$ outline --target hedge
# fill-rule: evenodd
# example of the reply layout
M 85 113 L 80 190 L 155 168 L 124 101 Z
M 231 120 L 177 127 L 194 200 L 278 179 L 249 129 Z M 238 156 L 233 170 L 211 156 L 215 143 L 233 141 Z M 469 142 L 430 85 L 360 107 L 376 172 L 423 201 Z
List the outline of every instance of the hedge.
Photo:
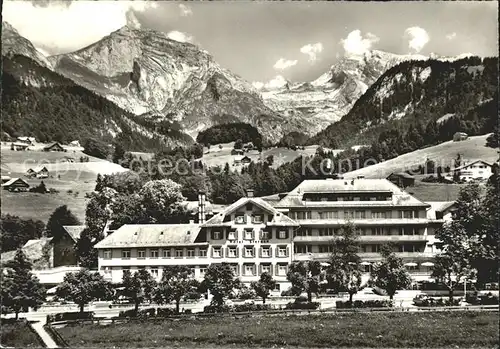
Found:
M 388 300 L 367 300 L 365 301 L 357 300 L 353 302 L 352 303 L 348 301 L 337 301 L 336 303 L 336 307 L 337 309 L 360 308 L 385 308 L 392 307 L 393 305 L 392 301 Z

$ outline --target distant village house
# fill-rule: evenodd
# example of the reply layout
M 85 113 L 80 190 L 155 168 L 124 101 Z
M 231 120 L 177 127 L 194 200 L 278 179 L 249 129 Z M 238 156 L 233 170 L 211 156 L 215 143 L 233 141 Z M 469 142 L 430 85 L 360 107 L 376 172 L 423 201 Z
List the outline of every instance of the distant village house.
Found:
M 6 176 L 3 175 L 2 174 L 1 179 L 2 184 L 3 184 L 11 180 L 11 177 L 10 176 Z
M 43 148 L 43 151 L 50 152 L 59 151 L 61 152 L 66 150 L 57 142 L 55 142 Z
M 244 164 L 250 164 L 252 162 L 251 158 L 247 157 L 249 156 L 245 156 L 241 159 L 241 163 Z
M 463 132 L 456 132 L 453 136 L 453 141 L 460 141 L 467 140 L 468 138 L 468 134 Z
M 44 166 L 39 166 L 37 167 L 28 169 L 27 173 L 26 175 L 31 178 L 36 178 L 40 179 L 47 178 L 49 177 L 49 173 L 48 169 Z
M 405 188 L 411 186 L 413 186 L 415 182 L 415 177 L 412 176 L 405 172 L 398 172 L 396 173 L 391 173 L 386 179 L 388 180 L 399 187 L 404 189 Z
M 34 145 L 35 141 L 36 141 L 35 137 L 31 137 L 21 136 L 19 137 L 17 137 L 17 141 L 23 143 L 25 143 L 29 145 Z
M 11 144 L 11 150 L 18 151 L 24 151 L 28 149 L 29 145 L 29 144 L 21 142 L 14 142 L 12 143 Z
M 27 182 L 20 178 L 13 178 L 8 181 L 2 184 L 1 187 L 5 190 L 7 190 L 13 192 L 21 192 L 28 191 L 28 190 L 30 186 Z
M 462 165 L 451 170 L 454 176 L 454 177 L 458 178 L 462 181 L 480 180 L 484 180 L 489 178 L 492 174 L 492 164 L 482 160 L 477 160 L 470 163 Z

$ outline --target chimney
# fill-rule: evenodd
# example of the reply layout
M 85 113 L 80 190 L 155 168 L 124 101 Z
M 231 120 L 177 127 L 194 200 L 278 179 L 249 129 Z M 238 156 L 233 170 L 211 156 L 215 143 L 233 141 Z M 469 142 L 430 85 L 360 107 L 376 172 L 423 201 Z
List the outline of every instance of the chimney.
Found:
M 247 197 L 251 198 L 252 197 L 254 196 L 254 190 L 252 189 L 247 189 L 246 192 Z
M 199 224 L 203 224 L 205 222 L 206 214 L 206 195 L 204 192 L 200 192 L 198 195 L 198 222 Z

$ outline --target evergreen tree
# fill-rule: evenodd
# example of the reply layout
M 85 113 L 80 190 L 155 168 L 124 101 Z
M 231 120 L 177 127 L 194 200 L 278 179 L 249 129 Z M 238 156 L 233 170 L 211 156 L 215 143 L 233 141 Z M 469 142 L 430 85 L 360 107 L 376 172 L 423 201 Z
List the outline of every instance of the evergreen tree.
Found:
M 58 207 L 52 214 L 49 218 L 46 227 L 47 236 L 53 237 L 57 240 L 61 238 L 66 233 L 63 226 L 68 225 L 68 226 L 75 225 L 80 225 L 79 221 L 73 213 L 68 209 L 66 205 Z
M 32 265 L 26 257 L 22 250 L 18 250 L 13 260 L 6 263 L 5 267 L 2 271 L 2 306 L 12 310 L 15 314 L 16 321 L 18 318 L 19 312 L 23 310 L 27 311 L 29 306 L 36 310 L 42 305 L 45 300 L 46 293 L 45 289 L 40 283 L 37 277 L 34 276 L 31 271 Z

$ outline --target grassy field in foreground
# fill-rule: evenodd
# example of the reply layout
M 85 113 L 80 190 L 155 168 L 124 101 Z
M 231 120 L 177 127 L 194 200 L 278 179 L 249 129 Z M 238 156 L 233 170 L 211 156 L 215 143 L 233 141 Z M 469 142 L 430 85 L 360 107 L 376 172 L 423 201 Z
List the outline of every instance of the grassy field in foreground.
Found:
M 38 337 L 28 328 L 26 323 L 22 322 L 18 322 L 16 323 L 2 323 L 0 327 L 1 339 L 0 341 L 3 346 L 20 348 L 24 348 L 28 347 L 30 348 L 43 347 L 43 343 L 40 343 Z
M 142 321 L 111 325 L 73 325 L 58 329 L 71 347 L 170 347 L 217 346 L 227 347 L 236 345 L 238 348 L 283 346 L 305 348 L 317 347 L 372 348 L 453 348 L 498 348 L 498 313 L 472 312 L 434 312 L 432 313 L 401 313 L 327 314 L 303 316 L 281 316 L 238 318 L 185 319 L 181 320 L 156 322 Z

